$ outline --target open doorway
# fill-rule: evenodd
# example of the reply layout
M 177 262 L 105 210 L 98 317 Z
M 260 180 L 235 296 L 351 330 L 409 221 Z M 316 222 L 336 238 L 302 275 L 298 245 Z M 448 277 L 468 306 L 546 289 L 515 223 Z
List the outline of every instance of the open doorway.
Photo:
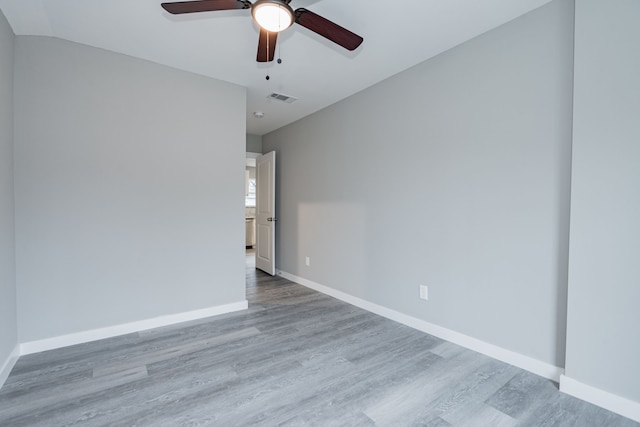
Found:
M 245 172 L 245 244 L 246 250 L 254 249 L 255 267 L 273 276 L 276 272 L 275 263 L 275 232 L 277 219 L 275 212 L 275 181 L 276 153 L 272 151 L 263 155 L 254 153 L 247 153 Z
M 245 243 L 247 262 L 255 265 L 256 226 L 256 190 L 257 186 L 256 179 L 256 160 L 262 153 L 258 153 L 246 152 L 245 180 Z

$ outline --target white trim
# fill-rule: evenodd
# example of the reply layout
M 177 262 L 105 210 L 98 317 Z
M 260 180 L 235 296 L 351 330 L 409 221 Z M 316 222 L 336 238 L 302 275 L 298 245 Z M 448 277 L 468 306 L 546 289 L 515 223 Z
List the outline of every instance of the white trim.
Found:
M 19 345 L 16 345 L 13 351 L 9 355 L 5 361 L 0 369 L 0 388 L 3 386 L 20 355 L 20 350 Z
M 425 321 L 391 309 L 376 304 L 345 293 L 297 276 L 283 271 L 278 271 L 279 275 L 287 279 L 371 312 L 440 338 L 526 370 L 542 377 L 558 382 L 565 370 L 561 368 L 503 348 L 460 333 Z
M 576 380 L 563 374 L 560 378 L 560 391 L 569 395 L 596 405 L 621 415 L 637 422 L 640 422 L 640 403 L 625 398 L 583 383 Z
M 161 316 L 154 318 L 102 328 L 85 331 L 39 340 L 22 343 L 20 345 L 20 355 L 25 355 L 39 352 L 98 340 L 112 337 L 156 328 L 189 321 L 247 309 L 248 307 L 248 300 L 238 302 L 170 315 Z

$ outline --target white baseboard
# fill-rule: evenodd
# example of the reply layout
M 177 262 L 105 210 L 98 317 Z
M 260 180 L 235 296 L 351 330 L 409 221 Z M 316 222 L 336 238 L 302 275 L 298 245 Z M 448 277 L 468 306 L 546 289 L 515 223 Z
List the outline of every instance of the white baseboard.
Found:
M 9 355 L 0 368 L 0 388 L 3 386 L 20 355 L 19 349 L 20 351 L 19 345 L 16 345 L 13 351 Z
M 244 300 L 239 302 L 170 315 L 161 316 L 154 318 L 118 325 L 75 333 L 39 340 L 21 343 L 19 350 L 19 355 L 25 355 L 64 347 L 112 337 L 156 328 L 184 322 L 218 315 L 246 309 L 248 308 L 248 301 Z
M 621 415 L 637 422 L 640 422 L 640 403 L 636 402 L 614 394 L 583 383 L 562 374 L 560 381 L 560 391 L 577 398 L 588 402 Z
M 463 334 L 425 321 L 359 298 L 311 281 L 283 271 L 278 271 L 279 275 L 287 279 L 371 312 L 429 334 L 523 369 L 545 378 L 558 382 L 565 371 L 561 368 L 480 340 Z

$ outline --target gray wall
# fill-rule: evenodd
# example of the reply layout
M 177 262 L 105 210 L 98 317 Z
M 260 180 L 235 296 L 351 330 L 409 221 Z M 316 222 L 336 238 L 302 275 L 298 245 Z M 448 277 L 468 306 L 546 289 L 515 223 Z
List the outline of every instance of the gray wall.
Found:
M 0 369 L 17 345 L 17 321 L 15 271 L 14 228 L 13 158 L 13 47 L 14 35 L 1 10 L 0 13 Z
M 258 153 L 262 153 L 262 137 L 258 135 L 247 134 L 246 137 L 246 151 L 249 152 Z
M 244 277 L 244 240 L 245 88 L 150 63 L 137 59 L 57 39 L 18 36 L 15 45 L 15 155 L 16 243 L 19 340 L 24 342 L 241 301 L 245 300 Z
M 572 99 L 573 2 L 565 0 L 554 2 L 315 114 L 263 137 L 263 151 L 278 151 L 278 208 L 277 260 L 279 269 L 349 294 L 557 366 L 564 365 L 565 337 Z M 430 301 L 419 300 L 419 284 L 428 284 Z M 311 257 L 311 267 L 304 266 L 305 255 Z
M 640 38 L 640 2 L 633 0 L 577 0 L 576 5 L 575 74 L 575 92 L 569 292 L 566 375 L 581 382 L 636 401 L 640 403 L 640 343 L 638 332 L 640 321 L 640 224 L 640 51 L 638 45 Z

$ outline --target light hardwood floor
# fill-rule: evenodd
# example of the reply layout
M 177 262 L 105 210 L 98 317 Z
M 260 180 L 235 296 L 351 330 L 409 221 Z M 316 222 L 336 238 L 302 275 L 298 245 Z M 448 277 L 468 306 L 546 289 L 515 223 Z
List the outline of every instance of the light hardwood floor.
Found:
M 0 426 L 13 426 L 283 426 L 573 426 L 578 427 L 635 426 L 639 424 L 558 392 L 554 383 L 514 367 L 380 317 L 288 281 L 255 270 L 248 257 L 247 282 L 248 310 L 207 319 L 21 357 L 0 393 Z

